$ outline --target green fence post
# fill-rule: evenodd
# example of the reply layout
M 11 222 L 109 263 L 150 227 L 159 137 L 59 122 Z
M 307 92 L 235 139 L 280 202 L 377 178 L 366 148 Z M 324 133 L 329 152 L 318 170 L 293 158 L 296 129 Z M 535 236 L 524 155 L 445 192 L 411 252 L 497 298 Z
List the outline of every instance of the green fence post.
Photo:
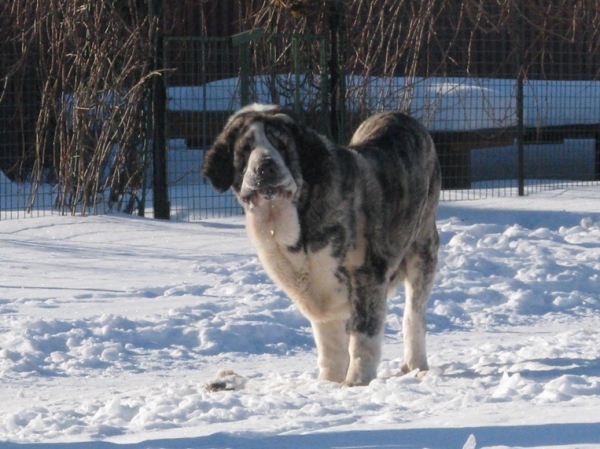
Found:
M 249 44 L 250 43 L 246 42 L 240 45 L 240 96 L 241 106 L 249 105 L 250 99 L 249 89 L 250 79 L 249 81 L 250 75 L 249 50 Z
M 250 43 L 254 40 L 259 39 L 265 35 L 261 29 L 254 29 L 231 36 L 232 45 L 239 47 L 240 51 L 240 95 L 241 107 L 250 103 Z
M 320 64 L 321 68 L 320 75 L 321 99 L 321 112 L 323 116 L 322 125 L 322 132 L 330 136 L 331 138 L 330 127 L 330 123 L 328 122 L 329 114 L 326 113 L 329 109 L 329 93 L 328 86 L 329 88 L 328 75 L 328 52 L 327 54 L 328 40 L 323 36 L 320 40 Z
M 294 110 L 296 114 L 300 114 L 301 110 L 300 91 L 300 67 L 299 44 L 297 36 L 292 36 L 292 43 L 294 75 L 295 86 L 294 87 Z
M 514 38 L 516 49 L 516 73 L 517 91 L 516 95 L 517 121 L 517 141 L 518 185 L 518 196 L 525 196 L 525 176 L 524 143 L 525 134 L 524 119 L 524 81 L 525 73 L 523 43 L 523 23 L 521 13 L 518 8 L 513 12 L 514 16 L 513 26 L 514 28 Z

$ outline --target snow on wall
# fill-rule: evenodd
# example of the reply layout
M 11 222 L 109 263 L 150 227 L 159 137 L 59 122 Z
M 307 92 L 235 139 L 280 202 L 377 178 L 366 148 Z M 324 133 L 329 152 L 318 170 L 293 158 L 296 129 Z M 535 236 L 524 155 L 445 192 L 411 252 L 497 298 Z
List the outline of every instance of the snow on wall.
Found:
M 375 77 L 367 79 L 355 76 L 346 78 L 348 95 L 347 106 L 350 111 L 366 111 L 372 113 L 377 111 L 396 109 L 407 110 L 433 131 L 462 131 L 516 126 L 516 80 L 507 79 Z M 524 83 L 524 119 L 526 127 L 600 123 L 600 82 L 586 81 L 547 81 L 531 80 Z M 168 109 L 174 111 L 232 111 L 241 107 L 239 78 L 229 78 L 208 83 L 202 86 L 176 86 L 168 88 Z M 262 76 L 253 77 L 250 88 L 253 102 L 287 105 L 294 104 L 294 89 L 278 90 L 278 98 L 273 98 L 271 86 L 289 86 L 294 80 L 293 74 L 273 77 Z M 299 76 L 299 99 L 303 106 L 318 103 L 318 91 L 319 77 Z

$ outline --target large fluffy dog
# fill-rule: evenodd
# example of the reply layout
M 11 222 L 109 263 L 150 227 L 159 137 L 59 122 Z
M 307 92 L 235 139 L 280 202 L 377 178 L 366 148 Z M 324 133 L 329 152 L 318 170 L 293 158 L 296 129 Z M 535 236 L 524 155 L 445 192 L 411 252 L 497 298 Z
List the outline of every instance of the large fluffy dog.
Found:
M 245 210 L 247 231 L 267 272 L 287 293 L 311 322 L 318 352 L 319 379 L 340 382 L 346 385 L 365 385 L 375 378 L 380 358 L 386 311 L 386 297 L 403 281 L 405 285 L 406 302 L 403 320 L 404 352 L 403 372 L 428 369 L 425 340 L 425 309 L 434 279 L 439 241 L 435 220 L 440 188 L 440 170 L 433 143 L 426 129 L 413 119 L 398 112 L 384 112 L 370 117 L 358 128 L 348 148 L 338 147 L 300 123 L 292 112 L 279 106 L 253 105 L 242 109 L 232 116 L 206 156 L 202 170 L 217 191 L 222 192 L 231 187 Z

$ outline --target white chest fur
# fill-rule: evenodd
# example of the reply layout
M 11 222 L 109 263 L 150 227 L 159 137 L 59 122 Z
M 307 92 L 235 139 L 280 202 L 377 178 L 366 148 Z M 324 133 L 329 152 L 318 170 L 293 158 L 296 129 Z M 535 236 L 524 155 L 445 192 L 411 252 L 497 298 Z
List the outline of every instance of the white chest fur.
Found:
M 300 235 L 300 227 L 296 206 L 288 199 L 277 197 L 270 201 L 260 199 L 250 208 L 246 210 L 246 224 L 248 235 L 256 248 L 262 264 L 271 278 L 280 285 L 298 306 L 304 315 L 312 321 L 327 321 L 331 319 L 343 319 L 349 317 L 350 309 L 347 286 L 336 277 L 336 271 L 340 262 L 331 255 L 330 247 L 326 247 L 316 252 L 302 250 L 296 251 L 289 250 L 298 242 Z

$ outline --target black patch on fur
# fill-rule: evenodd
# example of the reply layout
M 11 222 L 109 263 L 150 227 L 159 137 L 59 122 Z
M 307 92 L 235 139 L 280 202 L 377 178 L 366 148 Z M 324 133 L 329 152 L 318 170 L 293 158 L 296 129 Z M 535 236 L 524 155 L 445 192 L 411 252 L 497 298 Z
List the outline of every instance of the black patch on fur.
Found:
M 351 331 L 365 334 L 371 337 L 375 336 L 381 331 L 383 323 L 382 320 L 385 312 L 386 302 L 386 274 L 388 265 L 385 259 L 373 252 L 372 247 L 367 250 L 365 263 L 354 272 L 354 277 L 356 285 L 353 297 L 354 301 L 353 313 L 349 325 Z
M 238 120 L 237 119 L 220 134 L 211 148 L 205 155 L 201 171 L 202 175 L 208 178 L 215 189 L 220 193 L 224 192 L 231 187 L 235 176 L 234 163 L 234 148 L 242 123 Z
M 293 136 L 296 143 L 303 180 L 309 184 L 324 184 L 328 185 L 330 181 L 331 163 L 332 165 L 331 155 L 328 149 L 325 145 L 322 137 L 312 130 L 296 125 L 291 128 L 293 132 Z
M 367 259 L 365 265 L 369 264 L 368 265 L 370 272 L 370 274 L 379 285 L 385 282 L 385 276 L 387 271 L 388 265 L 385 258 L 369 250 L 367 253 Z
M 212 185 L 218 193 L 224 192 L 230 188 L 234 177 L 233 164 L 233 152 L 227 143 L 216 142 L 211 149 L 206 153 L 202 169 L 202 174 L 210 180 Z
M 354 295 L 354 300 L 351 317 L 347 324 L 347 330 L 351 333 L 359 333 L 364 334 L 370 337 L 374 337 L 381 332 L 383 324 L 383 319 L 385 312 L 386 303 L 385 298 L 385 293 L 380 290 L 380 286 L 374 287 L 368 279 L 360 280 L 360 278 L 364 276 L 368 278 L 368 273 L 355 273 L 357 280 Z
M 340 259 L 345 254 L 346 240 L 346 235 L 344 227 L 340 224 L 335 223 L 324 227 L 317 233 L 312 235 L 310 249 L 315 252 L 321 250 L 331 243 L 331 255 L 335 258 Z

